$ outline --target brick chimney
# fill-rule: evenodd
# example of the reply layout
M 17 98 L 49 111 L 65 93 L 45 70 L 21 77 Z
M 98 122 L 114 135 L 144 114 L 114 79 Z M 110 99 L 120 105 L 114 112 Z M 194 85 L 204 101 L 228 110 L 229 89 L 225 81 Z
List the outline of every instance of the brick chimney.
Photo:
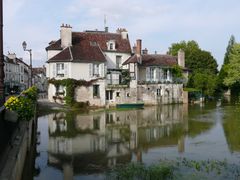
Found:
M 146 48 L 142 50 L 142 54 L 148 54 L 148 49 Z
M 178 65 L 181 67 L 185 67 L 185 53 L 181 48 L 178 52 Z
M 61 42 L 61 47 L 64 48 L 71 46 L 72 46 L 72 28 L 71 26 L 66 24 L 67 25 L 62 24 L 60 32 Z
M 136 42 L 136 53 L 137 55 L 141 55 L 142 47 L 142 40 L 141 39 L 137 39 Z

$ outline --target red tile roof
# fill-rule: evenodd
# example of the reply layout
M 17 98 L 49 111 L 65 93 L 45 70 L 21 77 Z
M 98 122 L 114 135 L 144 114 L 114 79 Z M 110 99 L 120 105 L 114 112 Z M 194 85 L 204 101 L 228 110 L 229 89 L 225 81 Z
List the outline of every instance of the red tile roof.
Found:
M 142 61 L 141 66 L 170 66 L 177 65 L 177 57 L 168 55 L 150 54 L 143 54 L 140 56 L 138 56 L 135 54 L 125 61 L 123 64 L 124 65 L 131 63 L 140 63 L 138 62 Z
M 123 53 L 131 53 L 131 48 L 130 43 L 128 39 L 122 39 L 121 34 L 117 33 L 113 33 L 94 31 L 88 32 L 90 31 L 86 32 L 73 32 L 72 35 L 72 43 L 71 52 L 70 51 L 65 49 L 55 56 L 48 61 L 49 62 L 64 61 L 68 61 L 72 60 L 71 58 L 71 54 L 72 52 L 73 61 L 81 61 L 79 62 L 88 61 L 99 61 L 103 62 L 107 60 L 106 59 L 102 51 L 111 51 L 107 49 L 107 42 L 111 40 L 114 40 L 116 44 L 116 50 L 114 50 L 114 52 Z M 46 48 L 47 52 L 49 50 L 62 50 L 61 45 L 61 40 L 57 40 L 59 41 L 52 41 L 48 47 Z

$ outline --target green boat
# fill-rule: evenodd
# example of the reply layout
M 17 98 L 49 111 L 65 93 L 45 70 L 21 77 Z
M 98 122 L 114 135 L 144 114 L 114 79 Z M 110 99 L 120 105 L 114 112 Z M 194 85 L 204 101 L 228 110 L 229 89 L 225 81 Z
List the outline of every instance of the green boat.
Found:
M 117 104 L 116 107 L 119 108 L 143 108 L 144 107 L 144 103 L 142 102 L 140 103 L 129 103 Z

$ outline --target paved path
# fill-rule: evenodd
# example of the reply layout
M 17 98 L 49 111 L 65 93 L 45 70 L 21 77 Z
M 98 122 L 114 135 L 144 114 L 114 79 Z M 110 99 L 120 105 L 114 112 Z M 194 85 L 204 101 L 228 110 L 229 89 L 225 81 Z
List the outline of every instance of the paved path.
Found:
M 52 109 L 63 109 L 66 107 L 63 105 L 51 102 L 47 99 L 43 98 L 45 99 L 38 99 L 38 104 L 40 108 L 42 107 Z

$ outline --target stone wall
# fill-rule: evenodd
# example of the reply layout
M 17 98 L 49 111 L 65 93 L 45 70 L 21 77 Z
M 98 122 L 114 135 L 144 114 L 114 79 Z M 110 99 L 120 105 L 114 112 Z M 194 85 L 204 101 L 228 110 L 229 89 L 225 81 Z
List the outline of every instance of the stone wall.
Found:
M 182 84 L 145 84 L 143 85 L 138 85 L 138 91 L 137 89 L 138 95 L 138 100 L 142 100 L 145 104 L 149 105 L 166 104 L 183 103 L 183 88 Z

